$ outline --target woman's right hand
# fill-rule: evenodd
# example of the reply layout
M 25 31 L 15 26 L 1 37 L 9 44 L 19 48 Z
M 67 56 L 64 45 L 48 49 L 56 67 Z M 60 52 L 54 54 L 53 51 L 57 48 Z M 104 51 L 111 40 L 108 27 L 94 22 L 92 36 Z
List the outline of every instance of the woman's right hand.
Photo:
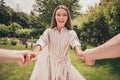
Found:
M 37 60 L 38 54 L 39 53 L 33 52 L 29 53 L 31 54 L 31 58 L 30 56 L 31 61 L 35 62 Z

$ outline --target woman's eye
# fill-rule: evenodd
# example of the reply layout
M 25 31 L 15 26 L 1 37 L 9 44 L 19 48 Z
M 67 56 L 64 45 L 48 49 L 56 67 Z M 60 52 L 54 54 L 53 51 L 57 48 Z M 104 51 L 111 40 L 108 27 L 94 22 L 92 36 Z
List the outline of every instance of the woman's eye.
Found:
M 57 14 L 57 16 L 60 16 L 60 14 Z
M 63 14 L 63 16 L 68 16 L 65 14 Z

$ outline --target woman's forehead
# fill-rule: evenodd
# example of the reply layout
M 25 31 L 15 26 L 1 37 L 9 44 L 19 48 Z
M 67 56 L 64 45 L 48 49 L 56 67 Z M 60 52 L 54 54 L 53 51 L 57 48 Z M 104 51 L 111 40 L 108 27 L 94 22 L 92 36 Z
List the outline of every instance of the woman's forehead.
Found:
M 56 12 L 57 13 L 66 13 L 68 12 L 64 9 L 60 8 L 61 9 L 57 9 Z

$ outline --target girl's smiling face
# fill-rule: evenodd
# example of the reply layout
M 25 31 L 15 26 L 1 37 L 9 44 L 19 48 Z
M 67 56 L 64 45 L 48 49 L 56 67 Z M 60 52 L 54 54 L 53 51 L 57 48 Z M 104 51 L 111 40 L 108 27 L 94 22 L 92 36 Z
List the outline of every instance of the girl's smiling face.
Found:
M 55 18 L 57 23 L 57 27 L 64 27 L 68 18 L 67 11 L 66 11 L 63 9 L 58 9 L 56 12 Z

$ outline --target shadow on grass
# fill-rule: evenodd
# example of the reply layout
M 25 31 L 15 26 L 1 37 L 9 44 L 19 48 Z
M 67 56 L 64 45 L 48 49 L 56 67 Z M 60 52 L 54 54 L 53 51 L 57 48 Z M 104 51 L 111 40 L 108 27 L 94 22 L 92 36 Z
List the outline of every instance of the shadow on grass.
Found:
M 110 59 L 100 60 L 96 61 L 96 64 L 94 65 L 99 66 L 104 66 L 105 68 L 110 67 L 109 69 L 109 73 L 114 74 L 120 75 L 120 58 L 115 58 L 117 59 Z M 107 67 L 104 65 L 109 65 Z

